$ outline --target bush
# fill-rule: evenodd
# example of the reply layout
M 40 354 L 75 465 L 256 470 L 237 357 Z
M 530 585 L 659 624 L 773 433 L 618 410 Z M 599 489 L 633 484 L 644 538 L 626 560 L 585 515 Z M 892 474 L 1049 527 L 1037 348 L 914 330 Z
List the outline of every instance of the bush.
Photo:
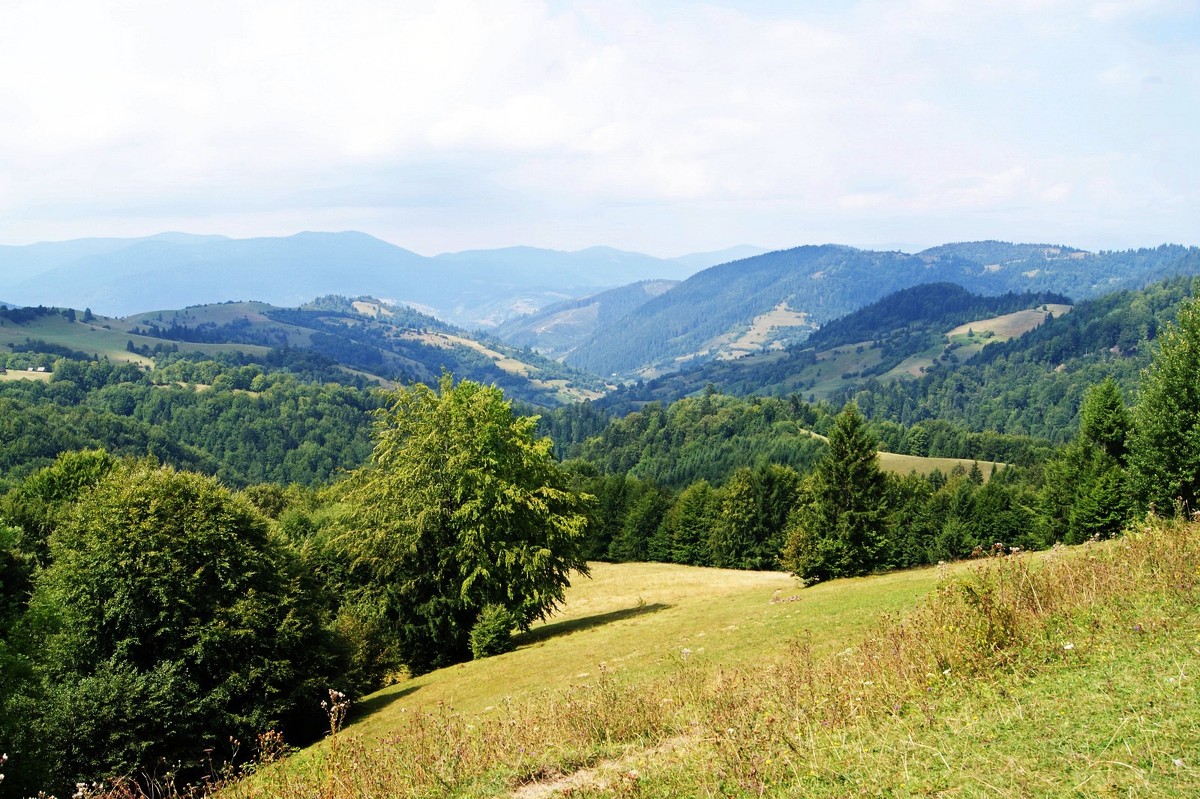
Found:
M 511 651 L 515 647 L 511 632 L 516 625 L 513 615 L 501 605 L 488 605 L 482 611 L 479 619 L 470 632 L 470 644 L 473 657 L 479 659 Z

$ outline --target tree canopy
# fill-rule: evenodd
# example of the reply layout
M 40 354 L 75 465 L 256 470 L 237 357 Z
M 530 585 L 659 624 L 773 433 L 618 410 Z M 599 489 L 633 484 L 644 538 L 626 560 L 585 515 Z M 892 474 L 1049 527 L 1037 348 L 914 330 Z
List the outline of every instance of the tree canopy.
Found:
M 368 572 L 371 588 L 386 605 L 396 628 L 401 661 L 415 673 L 470 658 L 470 633 L 487 605 L 503 607 L 523 629 L 559 604 L 572 571 L 587 573 L 583 556 L 584 500 L 570 490 L 551 453 L 551 441 L 534 437 L 536 419 L 516 416 L 500 390 L 466 381 L 457 384 L 446 374 L 436 391 L 420 384 L 396 392 L 392 405 L 379 416 L 375 432 L 376 444 L 369 465 L 354 475 L 350 494 L 357 507 L 355 529 L 346 541 L 358 564 Z

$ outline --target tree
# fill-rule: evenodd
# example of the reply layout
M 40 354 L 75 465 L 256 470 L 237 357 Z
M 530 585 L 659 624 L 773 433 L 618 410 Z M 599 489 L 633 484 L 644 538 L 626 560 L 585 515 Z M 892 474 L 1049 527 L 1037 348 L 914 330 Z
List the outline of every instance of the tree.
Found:
M 198 765 L 204 751 L 234 736 L 245 741 L 282 723 L 299 722 L 340 668 L 335 662 L 316 611 L 301 590 L 302 577 L 293 558 L 270 534 L 266 521 L 251 506 L 208 477 L 136 461 L 113 468 L 79 499 L 69 519 L 51 535 L 51 563 L 38 575 L 30 612 L 46 629 L 45 645 L 36 653 L 45 681 L 42 717 L 34 724 L 41 736 L 42 759 L 57 781 L 84 780 L 154 768 L 160 761 Z M 309 710 L 309 733 L 319 714 Z
M 1129 460 L 1136 494 L 1143 503 L 1161 513 L 1170 512 L 1178 502 L 1186 509 L 1198 509 L 1197 500 L 1200 490 L 1200 302 L 1191 299 L 1180 308 L 1177 325 L 1169 325 L 1160 337 L 1160 347 L 1149 367 L 1143 373 L 1139 397 L 1134 413 Z
M 800 493 L 801 478 L 793 468 L 774 464 L 767 464 L 754 469 L 744 467 L 736 471 L 721 492 L 721 507 L 710 540 L 713 565 L 722 568 L 755 569 L 777 569 L 779 556 L 784 540 L 787 521 Z
M 721 502 L 720 494 L 705 480 L 700 480 L 687 487 L 679 496 L 667 514 L 665 520 L 670 548 L 670 558 L 672 562 L 690 565 L 711 565 L 711 554 L 708 543 L 720 512 Z
M 420 384 L 396 392 L 392 405 L 378 418 L 371 464 L 354 475 L 349 498 L 359 505 L 357 528 L 347 543 L 367 577 L 366 591 L 384 604 L 395 628 L 400 659 L 414 674 L 471 658 L 470 633 L 488 605 L 507 609 L 521 630 L 547 615 L 562 600 L 572 572 L 588 573 L 582 554 L 585 498 L 568 490 L 565 476 L 552 457 L 550 439 L 534 437 L 536 419 L 516 416 L 500 390 L 444 375 L 437 391 Z
M 1110 376 L 1085 392 L 1080 414 L 1080 432 L 1083 437 L 1101 450 L 1115 462 L 1123 465 L 1126 459 L 1127 443 L 1131 422 L 1119 385 Z
M 886 552 L 886 477 L 880 468 L 874 443 L 868 433 L 863 416 L 852 401 L 837 415 L 828 440 L 828 449 L 811 476 L 806 494 L 789 522 L 787 540 L 782 556 L 783 566 L 798 576 L 810 580 L 867 573 L 878 566 Z

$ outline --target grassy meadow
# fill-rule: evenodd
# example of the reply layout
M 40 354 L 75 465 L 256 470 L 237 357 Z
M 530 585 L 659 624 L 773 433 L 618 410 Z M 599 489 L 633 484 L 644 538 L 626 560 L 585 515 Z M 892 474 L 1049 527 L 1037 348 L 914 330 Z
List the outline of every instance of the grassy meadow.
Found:
M 348 725 L 313 748 L 286 756 L 274 737 L 264 737 L 263 763 L 221 792 L 228 797 L 516 796 L 520 797 L 671 796 L 1200 796 L 1200 606 L 1200 527 L 1155 521 L 1113 542 L 817 585 L 802 591 L 788 576 L 655 565 L 596 565 L 593 578 L 572 585 L 564 612 L 527 634 L 513 653 L 424 675 L 353 703 Z
M 23 344 L 27 338 L 41 340 L 93 356 L 120 362 L 131 362 L 146 366 L 152 365 L 153 360 L 126 350 L 131 340 L 136 347 L 172 344 L 182 351 L 207 353 L 243 351 L 263 355 L 269 348 L 255 345 L 167 342 L 162 339 L 129 333 L 129 329 L 137 325 L 129 321 L 97 317 L 94 322 L 70 321 L 57 314 L 49 314 L 18 325 L 0 325 L 0 347 L 12 344 Z

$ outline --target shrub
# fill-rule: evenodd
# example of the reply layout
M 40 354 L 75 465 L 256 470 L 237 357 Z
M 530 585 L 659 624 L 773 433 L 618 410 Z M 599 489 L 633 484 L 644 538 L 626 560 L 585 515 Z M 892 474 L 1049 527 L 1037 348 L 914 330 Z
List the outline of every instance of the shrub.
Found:
M 512 651 L 514 644 L 510 631 L 517 625 L 512 614 L 501 605 L 488 605 L 482 611 L 479 619 L 470 631 L 470 644 L 473 657 L 479 659 Z

